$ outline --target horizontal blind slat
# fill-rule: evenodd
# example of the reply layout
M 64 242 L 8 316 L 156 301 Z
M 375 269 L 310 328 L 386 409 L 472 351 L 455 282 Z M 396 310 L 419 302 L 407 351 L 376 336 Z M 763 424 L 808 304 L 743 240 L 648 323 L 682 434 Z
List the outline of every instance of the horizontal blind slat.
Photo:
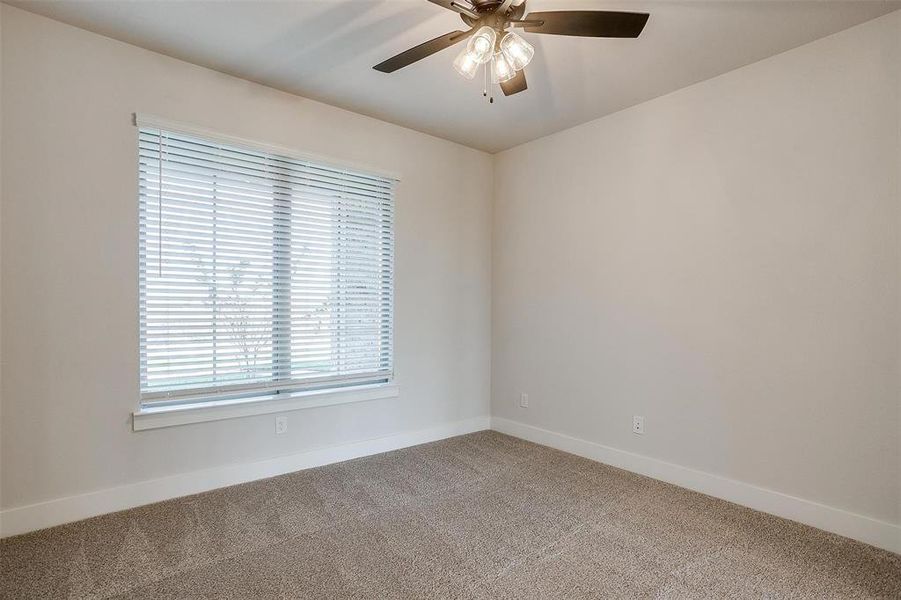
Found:
M 324 385 L 333 386 L 384 380 L 393 370 L 393 259 L 394 180 L 205 140 L 189 135 L 142 127 L 139 131 L 139 273 L 141 390 L 143 401 L 156 404 L 201 395 L 212 399 L 219 393 L 259 393 Z

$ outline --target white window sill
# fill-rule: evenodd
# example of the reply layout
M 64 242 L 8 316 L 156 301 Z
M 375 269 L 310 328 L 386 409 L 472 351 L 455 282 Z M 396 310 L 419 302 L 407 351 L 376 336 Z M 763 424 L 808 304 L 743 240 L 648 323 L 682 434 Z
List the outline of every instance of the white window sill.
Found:
M 138 431 L 187 424 L 282 412 L 356 402 L 395 397 L 399 395 L 398 386 L 392 382 L 339 389 L 317 390 L 265 396 L 248 399 L 217 401 L 161 407 L 145 407 L 133 413 L 133 430 Z

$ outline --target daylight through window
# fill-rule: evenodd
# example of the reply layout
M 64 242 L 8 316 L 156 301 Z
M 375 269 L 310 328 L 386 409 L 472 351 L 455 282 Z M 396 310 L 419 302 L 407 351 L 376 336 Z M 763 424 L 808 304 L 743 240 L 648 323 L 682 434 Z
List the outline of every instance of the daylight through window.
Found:
M 268 395 L 293 391 L 387 382 L 392 378 L 393 304 L 393 179 L 219 143 L 185 134 L 140 127 L 139 132 L 140 311 L 140 375 L 142 404 L 152 405 Z

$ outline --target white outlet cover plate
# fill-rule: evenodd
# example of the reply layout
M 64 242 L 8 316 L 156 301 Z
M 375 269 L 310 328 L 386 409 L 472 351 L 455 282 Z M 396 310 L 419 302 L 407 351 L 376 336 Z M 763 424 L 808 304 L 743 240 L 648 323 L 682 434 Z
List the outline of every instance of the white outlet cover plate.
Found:
M 633 433 L 640 435 L 644 433 L 644 418 L 640 416 L 633 416 Z
M 276 434 L 282 434 L 286 432 L 288 427 L 287 417 L 276 417 L 275 424 Z

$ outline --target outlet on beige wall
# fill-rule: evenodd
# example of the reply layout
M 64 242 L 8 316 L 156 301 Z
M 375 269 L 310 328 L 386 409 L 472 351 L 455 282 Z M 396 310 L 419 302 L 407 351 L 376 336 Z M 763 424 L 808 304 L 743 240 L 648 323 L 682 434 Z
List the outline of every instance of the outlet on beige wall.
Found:
M 899 342 L 899 250 L 901 238 L 899 118 L 901 114 L 901 13 L 895 13 L 646 103 L 495 155 L 492 375 L 493 415 L 785 493 L 895 524 L 901 522 Z M 521 412 L 511 401 L 523 388 L 542 401 Z M 633 435 L 628 424 L 636 413 L 654 424 L 644 435 Z

